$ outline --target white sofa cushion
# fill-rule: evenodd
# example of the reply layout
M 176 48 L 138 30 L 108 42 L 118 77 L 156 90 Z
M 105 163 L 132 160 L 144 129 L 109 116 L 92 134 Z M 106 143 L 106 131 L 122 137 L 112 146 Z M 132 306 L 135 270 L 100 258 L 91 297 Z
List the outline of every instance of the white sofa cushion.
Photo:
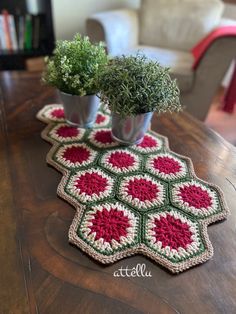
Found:
M 194 61 L 193 55 L 189 52 L 180 51 L 154 47 L 146 46 L 139 45 L 131 49 L 125 50 L 124 49 L 123 54 L 128 55 L 135 55 L 138 51 L 144 54 L 149 58 L 158 62 L 163 66 L 170 68 L 170 73 L 172 77 L 177 79 L 177 82 L 181 92 L 187 92 L 192 88 L 194 73 L 192 70 L 192 66 Z
M 139 39 L 141 44 L 159 47 L 163 47 L 173 49 L 189 51 L 195 44 L 218 25 L 223 12 L 224 6 L 220 0 L 142 0 L 140 11 L 140 37 Z

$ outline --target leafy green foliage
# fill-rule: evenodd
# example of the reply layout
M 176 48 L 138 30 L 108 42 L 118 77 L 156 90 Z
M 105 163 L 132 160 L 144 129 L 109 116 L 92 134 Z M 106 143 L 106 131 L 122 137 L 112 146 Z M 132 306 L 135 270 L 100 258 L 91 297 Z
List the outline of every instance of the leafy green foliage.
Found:
M 94 45 L 90 42 L 88 37 L 83 37 L 77 33 L 72 41 L 57 41 L 54 55 L 46 60 L 47 67 L 42 77 L 42 81 L 47 84 L 54 86 L 65 93 L 83 96 L 84 95 L 94 94 L 98 92 L 97 78 L 99 73 L 107 63 L 108 59 L 104 48 L 104 44 L 100 42 L 98 45 Z
M 126 56 L 116 57 L 112 60 L 110 60 L 110 64 L 104 68 L 99 77 L 99 82 L 101 98 L 109 107 L 112 111 L 124 116 L 134 115 L 154 111 L 160 112 L 173 111 L 179 111 L 181 108 L 179 97 L 180 93 L 175 80 L 170 79 L 169 70 L 170 69 L 162 67 L 159 63 L 150 60 L 146 57 L 138 53 L 136 56 Z

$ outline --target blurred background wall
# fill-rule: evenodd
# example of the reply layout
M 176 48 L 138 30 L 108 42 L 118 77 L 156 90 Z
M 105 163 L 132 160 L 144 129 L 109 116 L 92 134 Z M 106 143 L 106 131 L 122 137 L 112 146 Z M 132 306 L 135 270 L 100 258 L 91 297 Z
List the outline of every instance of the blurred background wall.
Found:
M 84 1 L 78 0 L 52 0 L 53 15 L 54 23 L 55 39 L 71 39 L 76 32 L 81 32 L 79 33 L 85 34 L 85 21 L 88 16 L 96 12 L 113 9 L 124 8 L 138 8 L 140 4 L 140 0 L 88 0 Z

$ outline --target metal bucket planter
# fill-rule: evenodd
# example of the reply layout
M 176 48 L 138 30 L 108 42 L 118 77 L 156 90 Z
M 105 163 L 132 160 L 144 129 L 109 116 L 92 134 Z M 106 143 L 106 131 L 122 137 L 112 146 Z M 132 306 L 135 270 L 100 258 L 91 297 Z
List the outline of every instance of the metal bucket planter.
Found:
M 94 124 L 99 106 L 99 99 L 96 95 L 92 95 L 82 96 L 68 94 L 63 92 L 59 91 L 60 96 L 63 103 L 64 110 L 65 114 L 65 118 L 68 123 L 73 126 L 84 128 L 90 128 Z
M 133 116 L 121 117 L 120 115 L 116 113 L 112 113 L 112 138 L 122 144 L 127 145 L 139 144 L 142 140 L 145 134 L 149 127 L 153 113 L 154 112 L 147 112 L 149 113 L 140 114 Z

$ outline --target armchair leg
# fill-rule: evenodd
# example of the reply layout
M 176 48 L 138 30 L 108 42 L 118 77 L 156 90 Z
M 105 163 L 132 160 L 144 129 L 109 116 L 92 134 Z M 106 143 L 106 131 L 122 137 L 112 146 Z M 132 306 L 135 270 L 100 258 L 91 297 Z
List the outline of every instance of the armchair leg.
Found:
M 206 118 L 214 97 L 214 93 L 213 95 L 205 94 L 203 91 L 202 93 L 195 91 L 196 92 L 185 93 L 181 95 L 181 102 L 185 110 L 196 118 L 204 122 Z

